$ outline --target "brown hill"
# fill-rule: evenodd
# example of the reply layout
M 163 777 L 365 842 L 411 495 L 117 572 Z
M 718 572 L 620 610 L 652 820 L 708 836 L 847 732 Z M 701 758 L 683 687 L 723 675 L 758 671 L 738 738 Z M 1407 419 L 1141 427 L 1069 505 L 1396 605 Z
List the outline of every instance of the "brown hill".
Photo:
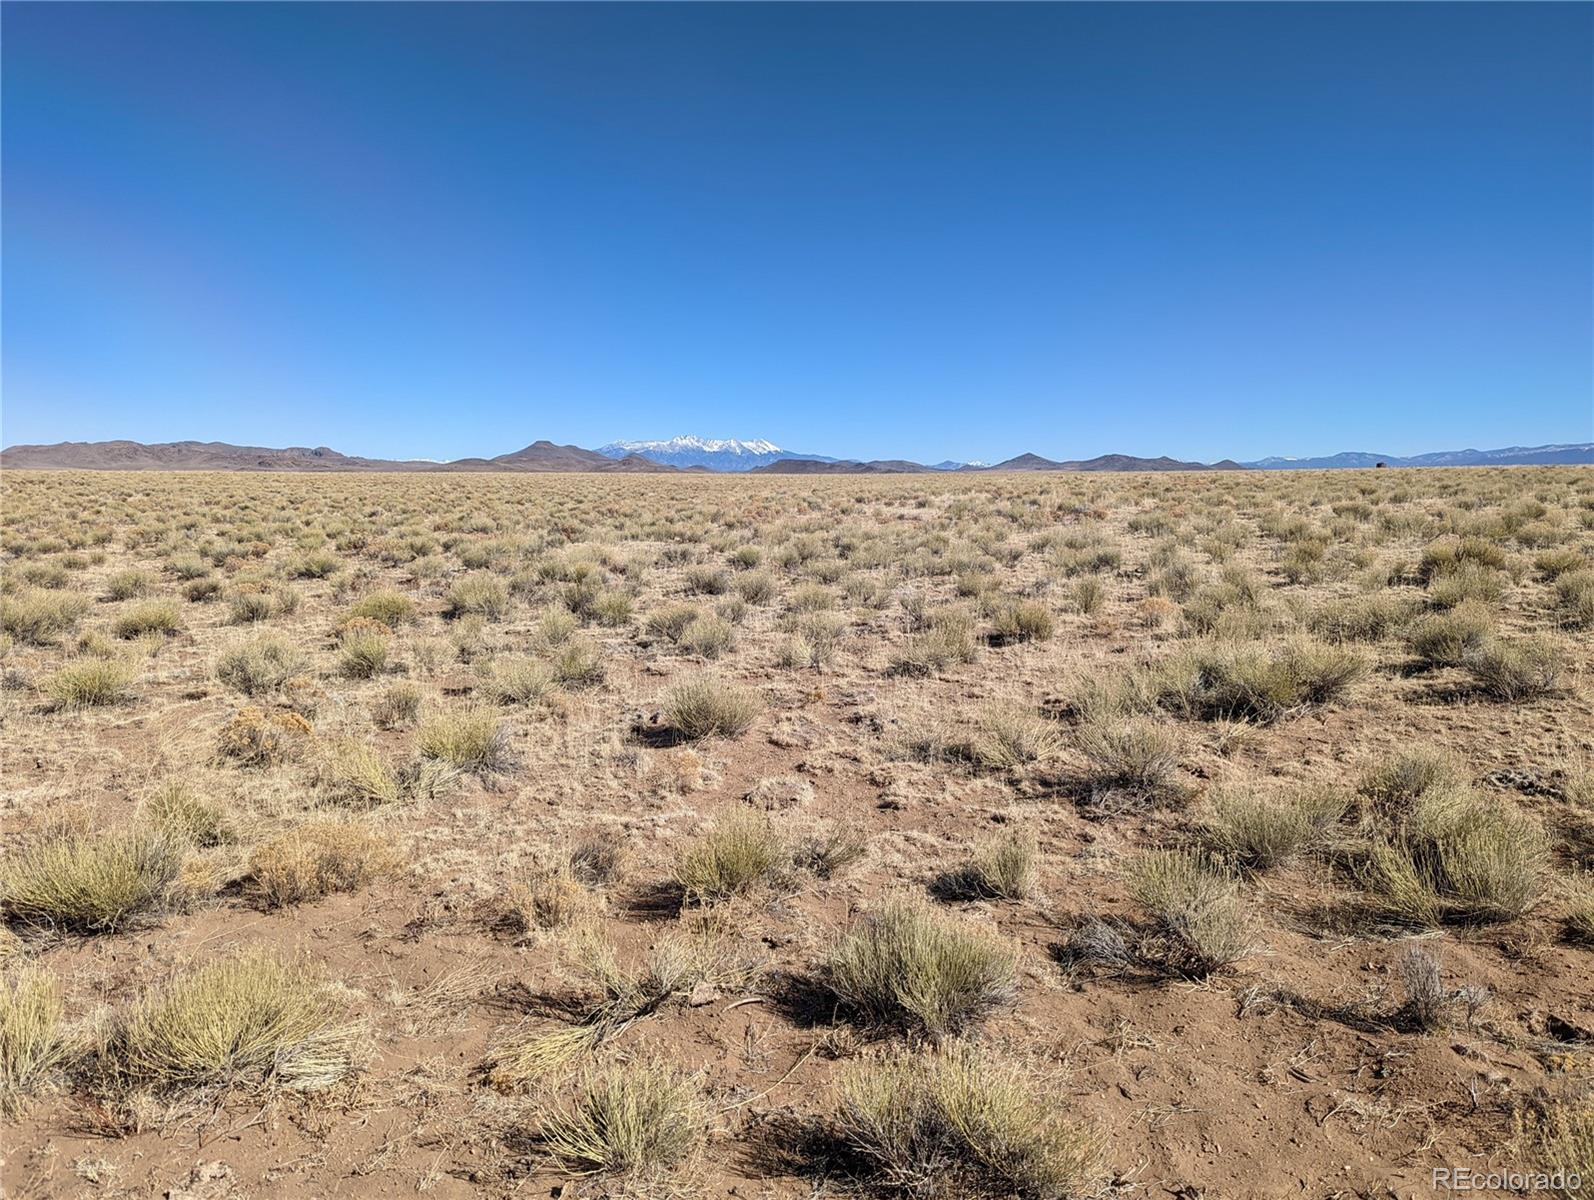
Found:
M 239 470 L 439 472 L 480 471 L 548 472 L 583 471 L 612 473 L 668 472 L 676 469 L 632 455 L 618 461 L 576 446 L 560 446 L 540 440 L 515 452 L 491 458 L 474 457 L 444 462 L 421 460 L 388 460 L 349 456 L 325 447 L 261 448 L 214 442 L 187 441 L 153 444 L 121 440 L 101 442 L 70 442 L 47 445 L 18 445 L 0 451 L 0 469 L 124 470 Z
M 933 469 L 921 464 L 905 460 L 874 460 L 863 462 L 849 460 L 825 461 L 806 459 L 784 459 L 751 469 L 748 474 L 807 475 L 928 473 Z
M 1053 461 L 1029 452 L 984 469 L 992 471 L 1068 471 L 1091 472 L 1138 472 L 1224 470 L 1241 470 L 1246 469 L 1231 460 L 1223 460 L 1212 465 L 1176 460 L 1169 457 L 1146 458 L 1117 454 L 1103 455 L 1087 460 Z

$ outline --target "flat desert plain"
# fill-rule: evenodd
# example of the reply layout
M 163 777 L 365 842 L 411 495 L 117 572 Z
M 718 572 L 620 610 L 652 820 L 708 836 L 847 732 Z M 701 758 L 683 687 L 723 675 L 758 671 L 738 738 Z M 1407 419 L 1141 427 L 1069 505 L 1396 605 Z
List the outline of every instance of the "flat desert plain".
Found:
M 1594 885 L 1594 469 L 783 477 L 7 472 L 0 534 L 4 957 L 0 1036 L 6 1194 L 19 1197 L 586 1196 L 797 1197 L 1369 1197 L 1427 1195 L 1433 1168 L 1594 1173 Z

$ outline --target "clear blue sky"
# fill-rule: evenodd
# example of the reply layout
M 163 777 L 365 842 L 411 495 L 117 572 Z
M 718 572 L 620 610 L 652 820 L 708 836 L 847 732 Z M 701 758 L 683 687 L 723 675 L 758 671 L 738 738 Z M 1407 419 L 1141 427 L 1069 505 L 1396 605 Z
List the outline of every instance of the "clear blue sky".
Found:
M 4 443 L 119 437 L 329 445 L 353 453 L 442 457 L 506 452 L 539 437 L 582 444 L 683 432 L 749 437 L 836 455 L 995 459 L 1029 449 L 1058 458 L 1114 451 L 1207 459 L 1368 449 L 1387 453 L 1594 439 L 1594 7 L 1584 4 L 651 6 L 5 4 L 4 15 Z

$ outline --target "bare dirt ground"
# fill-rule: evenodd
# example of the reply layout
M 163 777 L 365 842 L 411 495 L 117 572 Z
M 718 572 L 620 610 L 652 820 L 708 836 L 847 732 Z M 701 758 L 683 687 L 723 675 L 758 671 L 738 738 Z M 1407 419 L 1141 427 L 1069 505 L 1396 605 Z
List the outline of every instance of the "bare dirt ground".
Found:
M 1430 1195 L 1432 1167 L 1537 1170 L 1587 1148 L 1594 1015 L 1585 870 L 1594 854 L 1594 637 L 1594 470 L 1497 470 L 787 479 L 8 473 L 4 481 L 3 795 L 7 973 L 52 991 L 62 1007 L 47 1063 L 9 1074 L 3 1188 L 14 1196 L 694 1195 L 750 1198 L 900 1194 L 1381 1197 Z M 842 1075 L 900 1048 L 931 1057 L 955 1044 L 1021 1073 L 1034 1097 L 1097 1148 L 1093 1167 L 1062 1188 L 1004 1178 L 892 1179 L 819 1150 Z M 358 1043 L 336 1080 L 295 1091 L 277 1059 L 177 1083 L 116 1063 L 130 1011 L 186 972 L 254 950 L 308 969 Z M 837 995 L 826 968 L 837 938 L 895 896 L 1017 952 L 1010 988 L 951 1035 L 871 1017 Z M 1368 778 L 1416 750 L 1448 755 L 1468 803 L 1522 822 L 1466 881 L 1428 882 L 1431 920 L 1378 883 L 1378 850 L 1419 836 L 1380 809 Z M 655 1061 L 679 1069 L 699 1100 L 685 1153 L 641 1168 L 583 1166 L 549 1148 L 547 1118 L 594 1069 Z M 181 861 L 134 910 L 89 928 L 29 904 L 17 872 L 41 846 L 142 832 L 179 848 Z M 504 1068 L 505 1048 L 574 1025 L 593 1008 L 592 943 L 634 973 L 653 947 L 708 926 L 723 970 L 701 972 L 591 1048 L 537 1076 Z M 1129 884 L 1141 855 L 1168 848 L 1203 862 L 1245 944 L 1217 955 Z M 1247 857 L 1217 801 L 1234 793 L 1337 795 L 1332 818 L 1273 862 Z M 724 897 L 692 893 L 681 860 L 732 813 L 753 813 L 784 859 Z M 326 873 L 285 900 L 261 847 L 329 821 L 381 848 L 367 871 Z M 1314 665 L 1212 701 L 1187 656 L 1248 654 L 1265 663 L 1305 645 Z M 752 693 L 757 710 L 743 731 L 688 737 L 674 689 L 684 681 Z M 1098 739 L 1115 730 L 1168 741 L 1172 767 L 1128 783 Z M 1015 898 L 960 884 L 971 861 L 1006 838 L 1028 865 Z M 1458 611 L 1482 630 L 1458 655 L 1430 654 L 1421 632 Z M 236 753 L 238 714 L 247 722 L 302 719 L 252 762 Z M 463 714 L 498 737 L 477 759 L 428 735 Z M 293 652 L 279 678 L 227 669 L 228 653 L 260 654 L 261 637 Z M 861 851 L 831 872 L 799 863 L 791 850 L 816 835 Z M 124 667 L 126 684 L 105 696 L 59 673 L 91 662 Z M 1078 934 L 1099 921 L 1129 942 L 1120 960 L 1081 955 Z M 615 872 L 572 874 L 567 856 L 595 845 L 624 851 Z M 361 600 L 393 593 L 414 611 L 353 623 Z M 1422 1008 L 1412 962 L 1435 965 L 1441 990 Z M 177 795 L 208 814 L 200 832 L 173 817 Z

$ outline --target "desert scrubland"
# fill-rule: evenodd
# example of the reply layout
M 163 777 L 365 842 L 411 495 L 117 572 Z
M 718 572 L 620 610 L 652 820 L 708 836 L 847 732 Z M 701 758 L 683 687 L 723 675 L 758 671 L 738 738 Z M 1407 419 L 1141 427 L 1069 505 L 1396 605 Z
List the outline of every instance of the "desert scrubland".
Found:
M 1594 876 L 1594 469 L 790 477 L 7 472 L 0 543 L 3 970 L 0 1083 L 8 1196 L 134 1196 L 1371 1197 L 1426 1189 L 1432 1167 L 1594 1170 Z

